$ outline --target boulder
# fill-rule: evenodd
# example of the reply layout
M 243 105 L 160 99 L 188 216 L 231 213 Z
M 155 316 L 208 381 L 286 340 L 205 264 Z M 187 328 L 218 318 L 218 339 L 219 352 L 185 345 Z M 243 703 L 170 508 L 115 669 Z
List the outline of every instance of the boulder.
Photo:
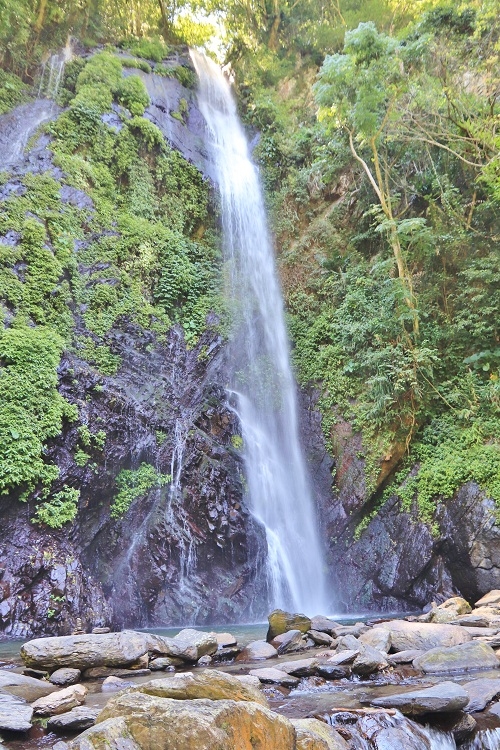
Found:
M 457 745 L 462 745 L 474 732 L 477 726 L 475 718 L 468 713 L 462 711 L 454 713 L 444 714 L 431 716 L 432 728 L 452 735 Z
M 87 688 L 82 685 L 73 685 L 39 699 L 32 704 L 35 715 L 40 716 L 47 716 L 64 713 L 82 704 L 85 700 L 87 692 Z
M 444 602 L 431 610 L 429 620 L 430 622 L 443 623 L 449 623 L 456 619 L 459 615 L 466 615 L 470 613 L 472 609 L 469 603 L 461 597 L 453 597 L 448 599 Z
M 66 742 L 62 741 L 56 742 L 53 746 L 53 750 L 95 750 L 142 750 L 141 746 L 136 743 L 128 729 L 127 724 L 123 718 L 109 719 L 88 729 L 73 740 Z
M 488 712 L 500 718 L 500 702 L 496 702 L 489 708 Z
M 76 684 L 80 681 L 81 676 L 81 672 L 79 669 L 67 668 L 62 668 L 57 670 L 51 674 L 49 679 L 50 683 L 60 686 L 66 686 Z
M 234 660 L 241 652 L 242 648 L 238 646 L 234 647 L 229 647 L 219 648 L 217 652 L 213 656 L 213 663 L 218 663 L 230 661 Z
M 175 645 L 179 649 L 178 653 L 170 655 L 192 661 L 198 661 L 202 656 L 214 654 L 218 648 L 217 638 L 215 634 L 196 630 L 188 628 L 181 631 L 172 639 Z
M 0 690 L 24 699 L 28 702 L 31 702 L 54 692 L 58 689 L 49 683 L 44 681 L 9 671 L 0 669 Z
M 305 645 L 303 639 L 303 633 L 299 630 L 290 630 L 277 636 L 270 642 L 273 647 L 276 648 L 279 655 L 296 651 L 303 650 Z
M 316 645 L 322 646 L 333 647 L 336 645 L 336 640 L 331 636 L 321 631 L 311 630 L 307 632 L 308 638 L 312 639 Z
M 312 617 L 311 624 L 311 630 L 326 633 L 331 636 L 336 628 L 341 627 L 339 624 L 328 618 L 320 615 Z
M 213 669 L 195 673 L 186 672 L 155 680 L 134 687 L 132 692 L 141 693 L 157 697 L 181 700 L 188 700 L 208 698 L 214 700 L 252 701 L 267 706 L 267 700 L 259 688 L 230 674 Z
M 474 641 L 447 648 L 434 648 L 413 660 L 413 666 L 427 673 L 435 673 L 451 671 L 466 671 L 476 669 L 490 669 L 499 667 L 500 663 L 495 653 L 491 647 L 481 642 Z
M 450 647 L 465 643 L 471 640 L 471 636 L 461 626 L 444 624 L 409 622 L 402 620 L 395 620 L 384 623 L 384 628 L 391 632 L 391 646 L 393 651 L 418 650 L 427 650 L 439 647 Z
M 290 630 L 297 630 L 304 634 L 311 629 L 311 620 L 306 615 L 297 613 L 293 614 L 277 609 L 268 616 L 269 626 L 266 639 L 269 643 L 277 636 L 285 633 Z
M 472 615 L 483 618 L 487 620 L 489 626 L 494 622 L 496 623 L 500 621 L 500 604 L 493 604 L 489 605 L 486 605 L 479 607 L 473 611 Z
M 206 667 L 210 665 L 212 661 L 212 657 L 207 654 L 203 656 L 196 662 L 196 667 Z
M 0 730 L 15 732 L 27 732 L 31 727 L 31 722 L 33 714 L 33 709 L 29 706 L 25 700 L 9 693 L 0 691 Z
M 297 750 L 348 750 L 349 746 L 337 731 L 331 726 L 320 720 L 313 718 L 307 718 L 303 719 L 292 719 L 291 722 L 295 728 L 297 737 Z
M 328 664 L 332 666 L 338 666 L 352 663 L 356 657 L 359 653 L 359 649 L 357 650 L 348 650 L 342 651 L 336 654 L 328 659 Z
M 282 671 L 295 676 L 296 677 L 305 677 L 313 675 L 317 673 L 317 669 L 319 665 L 319 660 L 315 658 L 310 658 L 306 659 L 302 659 L 294 661 L 282 662 L 277 664 L 276 668 Z
M 357 655 L 352 665 L 353 672 L 363 675 L 367 675 L 380 670 L 384 669 L 389 665 L 385 655 L 368 645 L 364 645 Z
M 245 662 L 261 660 L 272 658 L 277 656 L 278 654 L 277 650 L 269 643 L 265 641 L 253 641 L 246 646 L 236 658 L 236 662 Z
M 401 651 L 394 654 L 388 654 L 387 658 L 390 664 L 404 664 L 411 663 L 418 657 L 424 654 L 426 652 L 422 650 L 414 650 Z
M 477 608 L 485 606 L 489 606 L 500 605 L 500 590 L 492 590 L 482 597 L 475 603 L 475 607 Z
M 78 732 L 82 732 L 94 725 L 100 709 L 96 709 L 85 706 L 78 706 L 70 711 L 50 718 L 47 723 L 48 730 L 63 734 L 67 733 L 69 734 Z
M 389 652 L 391 645 L 391 635 L 390 631 L 384 628 L 378 627 L 369 630 L 359 636 L 359 642 L 365 645 L 368 645 L 377 650 L 387 653 Z
M 339 626 L 332 631 L 332 636 L 335 638 L 339 638 L 343 636 L 350 635 L 358 637 L 369 629 L 364 623 L 360 622 L 350 626 Z
M 215 633 L 219 649 L 223 648 L 232 647 L 237 645 L 237 640 L 232 634 L 228 633 Z
M 258 678 L 263 684 L 276 684 L 290 688 L 296 687 L 299 683 L 299 678 L 293 676 L 279 669 L 271 668 L 261 668 L 259 669 L 251 670 L 249 674 Z
M 148 652 L 149 635 L 132 631 L 125 631 L 117 633 L 93 634 L 40 638 L 29 641 L 21 647 L 21 656 L 25 664 L 31 667 L 46 669 L 50 671 L 63 667 L 70 667 L 82 670 L 100 666 L 126 666 L 134 663 L 142 656 Z
M 469 696 L 469 701 L 465 708 L 465 710 L 471 713 L 484 710 L 485 706 L 496 697 L 500 694 L 500 678 L 482 678 L 463 684 L 462 686 Z
M 317 670 L 317 674 L 321 677 L 327 680 L 336 680 L 345 678 L 349 676 L 350 672 L 350 667 L 344 666 L 338 666 L 327 664 L 320 664 Z
M 347 635 L 339 638 L 337 646 L 337 652 L 345 651 L 347 650 L 358 651 L 358 652 L 362 649 L 362 645 L 358 639 L 352 635 Z
M 383 708 L 395 708 L 405 715 L 414 716 L 437 712 L 442 713 L 459 711 L 465 707 L 469 699 L 467 692 L 460 686 L 452 682 L 444 682 L 425 689 L 394 694 L 370 700 L 370 705 Z
M 101 689 L 102 692 L 115 692 L 129 688 L 135 687 L 136 683 L 126 680 L 122 678 L 113 676 L 110 676 L 105 678 L 102 684 Z
M 460 616 L 456 619 L 454 624 L 465 626 L 480 627 L 488 627 L 489 623 L 488 619 L 482 616 L 474 614 L 470 614 L 468 615 Z
M 156 747 L 166 750 L 187 750 L 191 748 L 201 750 L 296 750 L 296 732 L 289 720 L 254 702 L 225 700 L 213 701 L 203 699 L 181 701 L 133 692 L 114 696 L 98 717 L 98 723 L 68 744 L 71 750 L 90 750 L 110 746 L 93 738 L 102 730 L 102 723 L 122 718 L 125 724 L 119 723 L 121 734 L 125 728 L 135 750 L 136 746 L 144 750 Z M 110 747 L 132 747 L 127 743 L 112 743 Z M 110 731 L 117 731 L 111 724 Z

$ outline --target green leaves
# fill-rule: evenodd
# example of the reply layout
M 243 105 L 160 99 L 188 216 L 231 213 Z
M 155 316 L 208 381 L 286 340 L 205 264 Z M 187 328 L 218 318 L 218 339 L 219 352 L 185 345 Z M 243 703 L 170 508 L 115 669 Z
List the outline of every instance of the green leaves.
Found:
M 117 519 L 121 518 L 128 510 L 134 501 L 145 496 L 150 490 L 156 487 L 160 488 L 171 481 L 170 475 L 158 473 L 152 465 L 143 462 L 137 470 L 122 470 L 118 475 L 116 479 L 116 484 L 118 488 L 118 492 L 111 506 L 110 513 L 111 517 Z

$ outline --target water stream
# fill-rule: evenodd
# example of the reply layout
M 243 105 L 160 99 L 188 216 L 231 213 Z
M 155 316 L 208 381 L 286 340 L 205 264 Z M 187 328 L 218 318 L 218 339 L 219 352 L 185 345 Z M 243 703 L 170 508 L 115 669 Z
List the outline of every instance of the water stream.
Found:
M 201 54 L 193 51 L 192 56 L 199 78 L 199 105 L 208 127 L 208 146 L 211 152 L 221 197 L 223 233 L 228 273 L 227 291 L 234 320 L 232 339 L 229 346 L 230 391 L 241 424 L 250 507 L 255 517 L 265 527 L 268 550 L 268 606 L 303 611 L 311 614 L 332 611 L 331 599 L 327 597 L 322 546 L 313 501 L 299 439 L 295 383 L 292 373 L 282 299 L 275 267 L 273 247 L 267 224 L 264 203 L 257 170 L 251 160 L 247 139 L 239 120 L 229 84 L 217 65 Z

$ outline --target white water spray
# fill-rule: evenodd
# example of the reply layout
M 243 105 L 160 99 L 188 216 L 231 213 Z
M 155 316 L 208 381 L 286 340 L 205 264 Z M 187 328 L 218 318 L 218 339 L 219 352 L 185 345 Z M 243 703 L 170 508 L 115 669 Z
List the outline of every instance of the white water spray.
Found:
M 66 63 L 70 61 L 72 57 L 72 51 L 71 40 L 69 37 L 66 46 L 58 52 L 51 55 L 47 60 L 43 61 L 38 93 L 38 98 L 43 96 L 51 99 L 55 99 L 59 91 L 63 76 Z
M 317 528 L 314 505 L 309 486 L 299 440 L 295 386 L 291 369 L 283 306 L 257 171 L 251 160 L 246 137 L 239 121 L 229 84 L 216 64 L 201 54 L 193 52 L 192 57 L 199 79 L 199 106 L 208 126 L 210 146 L 221 197 L 225 251 L 229 269 L 228 293 L 235 321 L 233 338 L 229 347 L 230 387 L 242 428 L 250 504 L 253 514 L 265 527 L 268 547 L 269 606 L 303 611 L 312 614 L 331 611 L 331 602 L 327 596 L 321 540 Z

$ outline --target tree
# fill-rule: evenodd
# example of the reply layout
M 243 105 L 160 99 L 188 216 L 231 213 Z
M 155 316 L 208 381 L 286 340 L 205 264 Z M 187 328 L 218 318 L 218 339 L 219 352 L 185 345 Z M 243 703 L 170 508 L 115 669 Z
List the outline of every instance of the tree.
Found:
M 398 274 L 404 289 L 405 300 L 412 313 L 414 334 L 419 334 L 419 320 L 412 276 L 409 270 L 401 240 L 396 209 L 398 198 L 393 192 L 391 171 L 392 165 L 388 152 L 390 141 L 390 127 L 402 116 L 398 106 L 408 88 L 408 79 L 400 54 L 400 47 L 396 40 L 378 31 L 372 22 L 358 24 L 358 28 L 346 33 L 343 53 L 327 56 L 319 75 L 319 80 L 315 87 L 316 99 L 320 106 L 319 116 L 331 126 L 346 131 L 352 155 L 362 167 L 375 193 L 384 217 L 383 225 L 394 256 Z

